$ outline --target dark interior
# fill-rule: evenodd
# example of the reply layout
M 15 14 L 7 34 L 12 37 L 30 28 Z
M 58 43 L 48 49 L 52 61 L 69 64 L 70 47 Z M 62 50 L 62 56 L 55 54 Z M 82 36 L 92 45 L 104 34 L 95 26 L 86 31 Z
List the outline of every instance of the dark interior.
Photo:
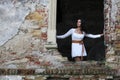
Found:
M 60 35 L 61 35 L 65 33 L 71 28 L 75 28 L 76 26 L 77 19 L 79 19 L 79 17 L 82 21 L 82 25 L 83 29 L 86 33 L 95 34 L 99 34 L 103 33 L 104 25 L 104 0 L 57 0 L 57 27 L 56 25 L 57 33 L 55 34 Z M 104 36 L 100 38 L 93 39 L 86 37 L 84 38 L 84 42 L 88 56 L 83 58 L 85 61 L 90 60 L 94 60 L 98 61 L 105 60 L 105 51 L 104 40 Z M 62 56 L 64 56 L 68 57 L 68 60 L 73 61 L 74 61 L 71 57 L 71 36 L 68 37 L 64 39 L 57 39 L 58 49 Z

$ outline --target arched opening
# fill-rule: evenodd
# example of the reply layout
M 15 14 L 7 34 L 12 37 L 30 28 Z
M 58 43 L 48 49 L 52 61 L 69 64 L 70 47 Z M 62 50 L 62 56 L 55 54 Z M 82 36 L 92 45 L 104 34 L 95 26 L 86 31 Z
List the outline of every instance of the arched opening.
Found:
M 104 27 L 104 0 L 86 0 L 57 0 L 57 20 L 56 25 L 57 35 L 66 33 L 70 28 L 72 28 L 76 27 L 76 22 L 78 18 L 81 18 L 83 23 L 83 28 L 86 33 L 96 34 L 103 33 Z M 84 43 L 87 51 L 88 56 L 83 59 L 85 60 L 94 60 L 98 61 L 105 60 L 105 52 L 104 37 L 93 39 L 85 37 L 84 39 Z M 57 39 L 58 49 L 60 51 L 62 55 L 68 57 L 69 60 L 72 60 L 71 55 L 71 36 L 65 39 Z

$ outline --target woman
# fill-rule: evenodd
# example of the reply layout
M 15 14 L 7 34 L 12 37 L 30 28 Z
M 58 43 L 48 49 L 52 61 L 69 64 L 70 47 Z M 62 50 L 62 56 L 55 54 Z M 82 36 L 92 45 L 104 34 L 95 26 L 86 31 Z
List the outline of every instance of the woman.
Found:
M 72 58 L 76 59 L 75 60 L 75 61 L 79 61 L 83 60 L 83 56 L 87 56 L 87 54 L 84 46 L 83 39 L 85 36 L 92 38 L 98 38 L 104 35 L 102 34 L 94 35 L 90 34 L 86 34 L 85 32 L 81 30 L 81 19 L 78 19 L 77 22 L 77 28 L 73 28 L 68 31 L 68 32 L 63 35 L 58 35 L 57 38 L 59 39 L 63 39 L 71 35 L 72 35 Z

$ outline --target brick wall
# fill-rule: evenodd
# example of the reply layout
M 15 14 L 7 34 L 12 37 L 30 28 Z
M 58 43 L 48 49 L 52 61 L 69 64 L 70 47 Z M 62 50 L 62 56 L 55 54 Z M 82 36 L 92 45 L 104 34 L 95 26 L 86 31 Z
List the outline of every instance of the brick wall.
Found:
M 120 0 L 105 0 L 104 2 L 105 8 L 104 6 L 104 11 L 105 19 L 104 17 L 105 21 L 104 25 L 105 29 L 104 27 L 105 37 L 105 43 L 107 47 L 106 52 L 106 60 L 109 64 L 110 66 L 115 68 L 120 67 L 120 65 L 116 65 L 119 64 L 120 58 L 120 51 L 119 53 L 120 49 L 120 40 L 119 42 L 120 38 L 119 39 L 120 33 L 119 35 L 120 31 Z

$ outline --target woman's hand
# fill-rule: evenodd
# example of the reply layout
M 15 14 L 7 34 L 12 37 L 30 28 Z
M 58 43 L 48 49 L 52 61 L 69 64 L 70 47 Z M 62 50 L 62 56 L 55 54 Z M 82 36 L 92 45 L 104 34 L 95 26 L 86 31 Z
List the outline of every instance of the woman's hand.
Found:
M 105 34 L 100 34 L 102 36 Z

